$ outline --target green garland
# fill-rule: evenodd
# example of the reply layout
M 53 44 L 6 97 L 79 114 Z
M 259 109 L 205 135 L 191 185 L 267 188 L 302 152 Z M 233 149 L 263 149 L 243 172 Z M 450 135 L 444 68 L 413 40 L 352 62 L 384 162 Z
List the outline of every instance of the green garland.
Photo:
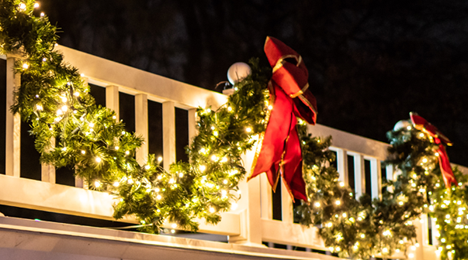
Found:
M 23 120 L 30 122 L 35 140 L 36 149 L 41 153 L 41 161 L 59 167 L 72 166 L 77 175 L 85 179 L 92 189 L 107 191 L 120 196 L 120 201 L 115 207 L 114 217 L 118 219 L 127 214 L 133 214 L 141 221 L 143 231 L 158 233 L 165 220 L 174 223 L 177 227 L 197 231 L 197 218 L 203 218 L 209 223 L 220 222 L 220 212 L 229 210 L 232 202 L 239 198 L 238 184 L 245 174 L 240 155 L 252 148 L 255 142 L 254 137 L 264 130 L 264 117 L 268 109 L 264 102 L 268 99 L 268 91 L 264 88 L 270 75 L 258 69 L 254 61 L 253 65 L 255 72 L 238 86 L 239 90 L 231 96 L 226 104 L 215 112 L 209 108 L 197 110 L 199 134 L 188 149 L 191 164 L 180 162 L 171 165 L 168 172 L 164 171 L 154 155 L 149 155 L 146 165 L 139 165 L 134 157 L 136 149 L 141 146 L 142 139 L 125 131 L 123 122 L 117 121 L 114 111 L 96 105 L 77 69 L 64 63 L 63 56 L 54 49 L 57 39 L 55 27 L 51 25 L 46 16 L 33 16 L 34 1 L 19 1 L 5 0 L 0 7 L 0 33 L 2 53 L 19 55 L 23 57 L 15 64 L 15 71 L 21 74 L 21 86 L 15 94 L 15 103 L 11 111 L 20 114 Z
M 113 111 L 96 105 L 77 69 L 64 63 L 63 56 L 54 49 L 57 39 L 55 27 L 51 25 L 46 16 L 37 17 L 33 15 L 34 1 L 5 0 L 0 7 L 0 45 L 2 53 L 20 55 L 24 57 L 15 64 L 15 71 L 21 74 L 21 87 L 15 94 L 15 104 L 11 109 L 32 125 L 32 133 L 36 138 L 35 144 L 43 162 L 50 163 L 58 167 L 73 166 L 77 175 L 88 181 L 93 189 L 112 192 L 121 198 L 115 209 L 114 217 L 118 219 L 133 213 L 141 222 L 143 231 L 157 233 L 166 221 L 196 232 L 198 225 L 194 219 L 203 218 L 210 223 L 220 222 L 220 212 L 229 210 L 235 200 L 239 198 L 238 183 L 246 175 L 240 156 L 255 145 L 257 135 L 265 130 L 265 117 L 268 112 L 269 93 L 266 86 L 270 76 L 269 69 L 260 69 L 256 60 L 251 62 L 254 73 L 236 85 L 237 91 L 229 97 L 228 102 L 216 111 L 198 108 L 198 135 L 187 150 L 191 164 L 180 162 L 173 164 L 166 173 L 160 165 L 161 161 L 151 154 L 146 165 L 139 165 L 134 158 L 135 150 L 141 146 L 142 139 L 125 131 L 123 122 L 117 120 Z M 329 250 L 344 257 L 367 259 L 373 256 L 387 257 L 398 251 L 406 251 L 410 244 L 416 244 L 416 233 L 412 222 L 425 212 L 432 211 L 430 215 L 436 218 L 442 244 L 439 250 L 442 258 L 467 259 L 468 223 L 465 212 L 467 190 L 463 184 L 467 179 L 455 168 L 455 174 L 461 185 L 448 190 L 442 185 L 437 159 L 434 153 L 435 146 L 420 132 L 412 128 L 389 132 L 391 160 L 386 161 L 400 171 L 396 181 L 387 181 L 381 200 L 372 200 L 367 194 L 356 200 L 352 190 L 338 181 L 338 172 L 329 164 L 335 160 L 334 153 L 328 150 L 332 138 L 311 137 L 302 121 L 298 126 L 303 152 L 303 167 L 310 204 L 303 203 L 295 209 L 295 217 L 304 225 L 316 225 Z

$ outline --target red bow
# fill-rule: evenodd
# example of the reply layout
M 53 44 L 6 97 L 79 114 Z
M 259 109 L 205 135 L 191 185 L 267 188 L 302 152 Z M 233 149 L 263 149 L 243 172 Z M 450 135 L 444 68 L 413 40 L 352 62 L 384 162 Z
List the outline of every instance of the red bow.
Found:
M 317 112 L 315 98 L 308 88 L 308 72 L 302 60 L 301 56 L 289 47 L 277 39 L 271 37 L 267 37 L 264 48 L 264 50 L 273 69 L 273 74 L 269 84 L 270 95 L 273 108 L 269 116 L 266 130 L 259 140 L 262 144 L 259 150 L 260 152 L 256 154 L 252 168 L 253 170 L 250 179 L 264 172 L 266 173 L 270 184 L 276 190 L 280 173 L 292 198 L 301 199 L 307 201 L 307 198 L 304 180 L 302 176 L 302 158 L 300 142 L 296 128 L 297 120 L 297 116 L 303 119 L 310 124 L 315 124 Z M 294 64 L 285 59 L 293 59 Z
M 444 144 L 451 146 L 452 144 L 450 140 L 440 132 L 436 127 L 431 124 L 425 119 L 415 113 L 410 113 L 410 117 L 414 127 L 419 130 L 423 132 L 431 137 L 431 141 L 439 145 L 437 151 L 439 162 L 440 168 L 446 187 L 450 188 L 452 183 L 456 184 L 456 180 L 454 175 L 452 171 L 448 156 L 445 149 Z

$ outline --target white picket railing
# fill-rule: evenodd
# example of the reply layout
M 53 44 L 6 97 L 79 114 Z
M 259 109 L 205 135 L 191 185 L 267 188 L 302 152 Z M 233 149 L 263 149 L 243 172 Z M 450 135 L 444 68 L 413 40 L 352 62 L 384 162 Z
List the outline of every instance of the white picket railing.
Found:
M 217 108 L 228 100 L 225 95 L 199 88 L 71 49 L 59 46 L 59 50 L 65 55 L 65 60 L 80 70 L 88 82 L 106 88 L 106 106 L 119 113 L 119 91 L 135 96 L 135 132 L 148 140 L 148 99 L 162 103 L 163 115 L 163 154 L 165 167 L 175 161 L 175 107 L 186 109 L 189 115 L 188 130 L 190 139 L 196 135 L 195 121 L 196 115 L 195 110 L 198 106 Z M 6 172 L 0 176 L 0 204 L 101 219 L 112 220 L 114 198 L 106 193 L 88 190 L 81 180 L 76 180 L 76 187 L 55 184 L 55 170 L 50 166 L 42 165 L 42 181 L 20 178 L 20 160 L 26 158 L 20 158 L 20 121 L 18 115 L 13 115 L 8 111 L 13 101 L 13 92 L 20 83 L 19 75 L 13 73 L 14 58 L 7 58 L 7 115 L 5 124 L 6 128 Z M 292 202 L 287 192 L 283 192 L 281 200 L 282 210 L 281 220 L 273 220 L 272 211 L 273 206 L 271 190 L 265 176 L 260 176 L 247 183 L 244 181 L 240 183 L 242 197 L 236 210 L 222 214 L 222 221 L 217 225 L 208 225 L 200 221 L 200 232 L 229 236 L 229 243 L 259 246 L 266 241 L 269 245 L 281 244 L 290 249 L 294 246 L 303 247 L 309 252 L 313 249 L 327 251 L 315 228 L 306 228 L 293 222 Z M 353 163 L 355 191 L 356 197 L 366 192 L 366 164 L 370 166 L 371 192 L 373 198 L 379 198 L 381 191 L 381 161 L 385 160 L 388 146 L 387 144 L 320 125 L 309 127 L 310 132 L 317 136 L 333 136 L 333 145 L 331 149 L 337 153 L 337 167 L 342 182 L 349 183 L 348 163 Z M 421 246 L 415 250 L 416 259 L 437 259 L 434 253 L 434 247 L 428 244 L 427 220 L 423 215 L 421 221 L 417 222 L 418 236 Z M 145 162 L 149 144 L 145 142 L 137 152 L 137 160 L 141 163 Z M 249 170 L 253 155 L 249 152 L 244 156 L 245 166 Z M 393 179 L 392 168 L 386 167 L 386 179 Z M 315 258 L 328 259 L 330 256 L 315 254 Z M 136 222 L 132 217 L 126 217 L 125 222 Z M 395 257 L 404 258 L 403 254 Z

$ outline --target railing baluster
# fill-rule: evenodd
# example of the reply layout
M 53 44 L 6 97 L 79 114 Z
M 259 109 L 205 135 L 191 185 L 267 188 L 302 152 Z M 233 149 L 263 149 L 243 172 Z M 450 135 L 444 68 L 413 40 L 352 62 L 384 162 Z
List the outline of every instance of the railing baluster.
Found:
M 381 189 L 381 165 L 380 160 L 373 158 L 371 160 L 370 158 L 371 166 L 371 187 L 372 199 L 376 198 L 380 199 L 382 198 Z
M 357 199 L 365 193 L 365 174 L 364 159 L 363 155 L 359 154 L 353 154 L 354 159 L 355 173 L 354 177 L 355 179 L 355 194 Z
M 42 163 L 41 168 L 41 179 L 43 182 L 56 183 L 56 173 L 55 168 L 52 164 L 48 164 Z M 50 143 L 51 146 L 49 147 L 48 152 L 54 149 L 55 147 L 55 138 L 51 138 Z
M 336 149 L 337 156 L 336 161 L 337 159 L 337 170 L 339 173 L 339 180 L 345 184 L 345 185 L 349 185 L 348 174 L 347 170 L 348 170 L 347 152 L 346 151 L 345 149 Z
M 106 87 L 106 107 L 115 111 L 117 119 L 116 117 L 117 122 L 118 121 L 120 117 L 119 110 L 119 86 L 109 85 L 107 86 Z
M 20 173 L 21 135 L 21 119 L 18 113 L 14 114 L 9 110 L 14 103 L 14 92 L 21 86 L 20 74 L 14 73 L 14 68 L 15 58 L 11 57 L 7 57 L 7 66 L 6 70 L 7 77 L 6 100 L 6 149 L 5 174 L 11 176 L 20 177 Z
M 282 200 L 281 198 L 282 210 L 282 221 L 288 223 L 293 223 L 293 205 L 292 201 L 291 196 L 286 186 L 282 180 L 281 178 L 281 183 L 278 183 L 278 186 L 282 185 L 281 186 L 282 191 L 281 194 Z M 276 187 L 279 188 L 281 188 L 280 187 Z
M 149 138 L 148 129 L 148 103 L 147 94 L 137 94 L 135 97 L 135 133 L 140 136 L 143 137 L 144 141 L 141 147 L 137 151 L 136 155 L 136 159 L 140 165 L 147 164 L 149 147 L 148 142 Z
M 264 220 L 265 219 L 271 220 L 273 218 L 272 213 L 272 191 L 267 178 L 266 174 L 260 174 L 262 175 L 258 176 L 260 179 L 261 203 L 261 216 Z
M 196 127 L 197 117 L 196 108 L 193 108 L 188 110 L 188 126 L 189 140 L 189 144 L 193 141 L 193 137 L 194 139 L 198 134 L 197 125 Z
M 167 172 L 169 170 L 169 166 L 176 161 L 176 154 L 175 131 L 175 107 L 174 102 L 169 101 L 163 103 L 163 160 L 164 168 Z

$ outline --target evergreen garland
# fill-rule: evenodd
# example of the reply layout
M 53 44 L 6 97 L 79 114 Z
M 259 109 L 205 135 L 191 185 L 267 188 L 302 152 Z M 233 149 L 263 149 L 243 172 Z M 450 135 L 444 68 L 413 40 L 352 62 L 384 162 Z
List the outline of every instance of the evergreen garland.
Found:
M 220 212 L 228 210 L 234 200 L 239 199 L 238 184 L 245 174 L 241 159 L 242 154 L 256 143 L 256 136 L 265 130 L 265 118 L 268 113 L 269 94 L 266 87 L 270 76 L 269 69 L 260 69 L 256 60 L 252 61 L 253 73 L 235 86 L 237 90 L 221 108 L 214 112 L 209 108 L 197 110 L 199 134 L 187 150 L 191 163 L 174 163 L 167 172 L 162 169 L 160 160 L 151 154 L 146 165 L 140 165 L 134 158 L 135 150 L 141 146 L 142 139 L 125 131 L 123 122 L 117 120 L 113 111 L 96 105 L 77 69 L 63 62 L 63 56 L 54 49 L 57 41 L 56 30 L 45 16 L 36 17 L 33 13 L 35 1 L 2 0 L 0 8 L 0 51 L 5 54 L 22 56 L 15 65 L 15 71 L 21 74 L 21 86 L 15 94 L 15 103 L 12 110 L 31 124 L 37 150 L 41 153 L 41 161 L 60 167 L 73 166 L 77 175 L 88 181 L 93 189 L 112 192 L 120 197 L 120 201 L 115 207 L 115 218 L 121 218 L 127 214 L 134 214 L 142 222 L 142 231 L 158 233 L 162 225 L 167 221 L 193 231 L 197 230 L 196 218 L 204 218 L 210 223 L 220 222 Z M 389 132 L 388 136 L 392 146 L 389 151 L 391 156 L 387 163 L 393 165 L 399 174 L 395 181 L 390 180 L 384 184 L 385 189 L 380 200 L 372 200 L 367 194 L 356 200 L 353 190 L 338 181 L 338 173 L 331 163 L 335 160 L 333 151 L 328 150 L 332 138 L 313 137 L 307 133 L 305 124 L 300 121 L 298 125 L 303 154 L 304 177 L 306 181 L 310 204 L 304 202 L 294 210 L 300 224 L 318 226 L 320 234 L 331 251 L 345 257 L 367 259 L 373 256 L 387 257 L 398 251 L 406 251 L 410 244 L 417 245 L 415 228 L 411 222 L 427 211 L 436 219 L 441 245 L 438 251 L 443 259 L 468 259 L 468 228 L 465 178 L 457 168 L 454 173 L 460 182 L 458 186 L 446 189 L 441 179 L 435 147 L 423 133 L 413 128 Z

